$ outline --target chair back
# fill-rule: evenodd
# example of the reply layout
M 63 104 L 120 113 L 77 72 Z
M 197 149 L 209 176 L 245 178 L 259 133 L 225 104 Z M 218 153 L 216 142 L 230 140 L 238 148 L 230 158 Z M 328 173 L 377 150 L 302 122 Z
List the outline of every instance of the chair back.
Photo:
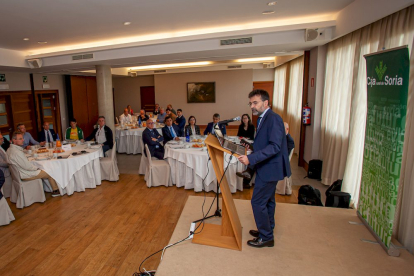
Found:
M 115 142 L 112 149 L 111 156 L 111 161 L 114 161 L 116 157 L 116 149 L 117 143 Z
M 148 163 L 147 163 L 150 168 L 152 165 L 151 155 L 147 144 L 145 144 L 145 150 L 147 154 L 147 158 L 148 162 L 147 160 Z
M 291 153 L 289 155 L 289 162 L 290 162 L 294 152 L 294 147 L 291 151 Z
M 13 186 L 12 194 L 14 189 L 15 192 L 17 196 L 20 192 L 22 185 L 22 184 L 19 172 L 16 166 L 11 164 L 9 164 L 9 169 L 11 174 L 12 180 L 12 188 Z

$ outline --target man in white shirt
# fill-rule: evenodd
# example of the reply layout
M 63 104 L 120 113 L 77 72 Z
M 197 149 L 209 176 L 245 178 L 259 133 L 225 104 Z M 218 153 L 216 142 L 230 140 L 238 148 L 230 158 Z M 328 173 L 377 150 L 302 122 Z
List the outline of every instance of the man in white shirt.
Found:
M 122 126 L 122 124 L 128 124 L 126 123 L 130 124 L 132 122 L 132 118 L 130 114 L 129 113 L 127 107 L 126 109 L 125 107 L 124 112 L 121 116 L 120 114 L 119 121 L 119 122 Z
M 47 143 L 55 141 L 60 138 L 58 136 L 53 129 L 50 129 L 50 125 L 49 122 L 45 121 L 43 125 L 43 130 L 39 132 L 38 136 L 39 142 L 45 142 Z
M 158 116 L 157 117 L 157 122 L 162 123 L 164 123 L 164 121 L 167 115 L 164 110 L 164 108 L 160 107 Z
M 94 129 L 94 130 L 90 136 L 89 136 L 84 140 L 89 141 L 90 141 L 94 139 L 95 141 L 96 142 L 102 145 L 102 149 L 104 154 L 108 150 L 113 148 L 113 135 L 112 131 L 109 127 L 105 125 L 105 117 L 101 115 L 98 119 L 98 128 Z
M 60 196 L 60 192 L 58 187 L 55 181 L 49 174 L 33 165 L 27 158 L 23 151 L 23 145 L 24 141 L 23 134 L 19 132 L 15 132 L 12 137 L 13 145 L 12 143 L 7 151 L 7 155 L 9 160 L 9 163 L 16 166 L 19 172 L 19 177 L 24 181 L 32 180 L 37 179 L 48 179 L 51 186 L 53 190 L 52 195 L 53 197 Z

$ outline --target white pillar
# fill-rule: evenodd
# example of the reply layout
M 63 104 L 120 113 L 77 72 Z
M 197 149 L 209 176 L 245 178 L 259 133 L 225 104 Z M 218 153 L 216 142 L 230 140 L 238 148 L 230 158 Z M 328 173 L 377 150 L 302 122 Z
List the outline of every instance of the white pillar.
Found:
M 97 65 L 96 68 L 97 95 L 98 97 L 98 106 L 99 116 L 105 116 L 106 120 L 106 125 L 114 131 L 114 120 L 113 93 L 111 67 L 108 65 Z

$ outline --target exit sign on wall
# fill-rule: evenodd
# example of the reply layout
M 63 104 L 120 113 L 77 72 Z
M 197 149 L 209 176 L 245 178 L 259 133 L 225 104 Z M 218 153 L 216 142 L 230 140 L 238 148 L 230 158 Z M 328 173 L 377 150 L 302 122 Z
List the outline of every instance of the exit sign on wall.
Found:
M 0 74 L 0 82 L 6 82 L 6 79 L 5 74 Z

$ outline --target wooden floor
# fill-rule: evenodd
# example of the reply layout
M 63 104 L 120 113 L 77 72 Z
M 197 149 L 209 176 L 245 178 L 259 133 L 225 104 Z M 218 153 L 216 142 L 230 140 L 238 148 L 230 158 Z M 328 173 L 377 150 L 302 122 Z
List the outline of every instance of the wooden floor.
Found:
M 24 209 L 16 209 L 14 204 L 9 203 L 16 220 L 9 225 L 0 227 L 0 275 L 131 275 L 138 270 L 139 265 L 145 257 L 167 245 L 189 195 L 203 196 L 205 194 L 174 187 L 159 187 L 147 188 L 142 175 L 122 174 L 119 182 L 114 183 L 105 181 L 96 189 L 89 189 L 82 193 L 76 193 L 71 196 L 52 198 L 48 193 L 46 203 L 36 203 Z M 157 269 L 160 259 L 159 254 L 145 262 L 144 268 L 148 269 Z M 286 202 L 297 203 L 297 189 L 292 196 L 276 196 L 278 202 Z M 233 194 L 234 199 L 251 199 L 252 189 Z M 207 196 L 215 196 L 211 191 Z

